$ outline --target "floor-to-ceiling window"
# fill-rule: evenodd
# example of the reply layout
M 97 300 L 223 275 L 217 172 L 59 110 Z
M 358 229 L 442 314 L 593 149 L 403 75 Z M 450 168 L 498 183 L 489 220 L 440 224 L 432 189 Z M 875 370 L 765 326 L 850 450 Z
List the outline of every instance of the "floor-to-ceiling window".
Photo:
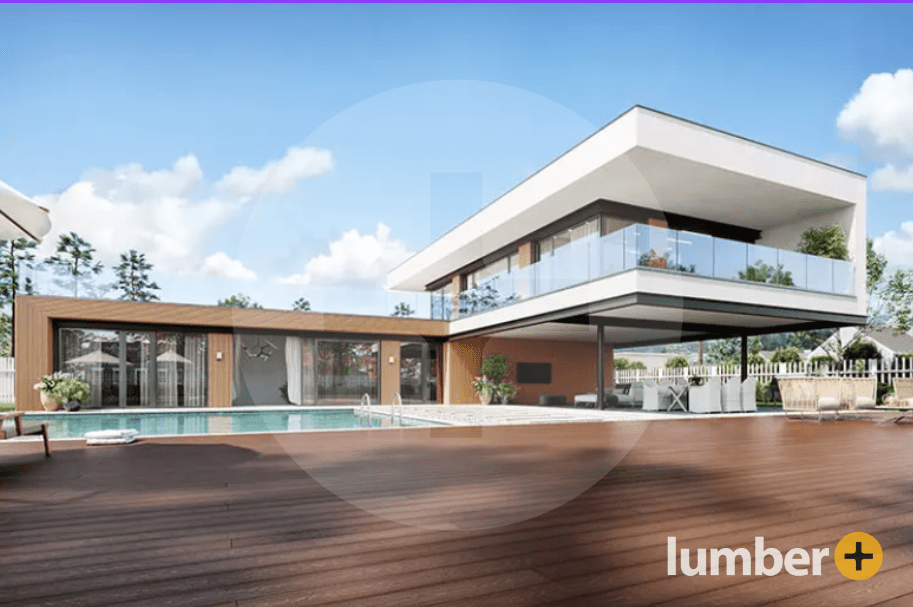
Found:
M 88 408 L 119 407 L 207 407 L 207 334 L 177 330 L 163 331 L 121 329 L 100 329 L 88 327 L 63 327 L 59 329 L 57 370 L 72 374 L 89 383 L 91 391 L 90 401 L 84 405 Z
M 321 404 L 350 404 L 359 402 L 364 394 L 368 394 L 373 402 L 377 402 L 380 393 L 379 368 L 379 341 L 353 341 L 319 340 L 317 344 L 317 395 Z
M 437 348 L 436 344 L 425 342 L 401 342 L 400 351 L 400 395 L 404 403 L 431 403 L 437 401 Z

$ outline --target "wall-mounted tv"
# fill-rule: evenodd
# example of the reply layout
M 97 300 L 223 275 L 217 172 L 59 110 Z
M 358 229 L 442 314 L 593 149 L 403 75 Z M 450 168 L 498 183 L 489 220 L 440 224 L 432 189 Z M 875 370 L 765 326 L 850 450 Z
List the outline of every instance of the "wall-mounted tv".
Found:
M 521 362 L 517 364 L 517 382 L 520 384 L 551 384 L 551 363 L 523 363 Z

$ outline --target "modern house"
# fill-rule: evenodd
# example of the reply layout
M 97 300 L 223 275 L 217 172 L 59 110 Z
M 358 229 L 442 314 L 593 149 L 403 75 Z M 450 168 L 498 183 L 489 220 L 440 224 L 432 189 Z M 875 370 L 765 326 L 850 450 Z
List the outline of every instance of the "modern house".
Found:
M 471 384 L 486 354 L 507 354 L 520 403 L 535 403 L 541 395 L 593 392 L 613 374 L 613 348 L 741 336 L 745 353 L 748 335 L 855 325 L 865 322 L 866 181 L 864 176 L 646 108 L 634 107 L 402 263 L 388 274 L 390 288 L 429 293 L 433 318 L 425 320 L 33 297 L 18 298 L 16 306 L 17 404 L 26 410 L 40 407 L 32 383 L 51 370 L 76 371 L 90 379 L 98 406 L 312 404 L 354 403 L 364 391 L 388 403 L 396 392 L 423 402 L 476 403 Z M 844 262 L 796 252 L 803 231 L 836 224 L 845 232 L 851 259 Z

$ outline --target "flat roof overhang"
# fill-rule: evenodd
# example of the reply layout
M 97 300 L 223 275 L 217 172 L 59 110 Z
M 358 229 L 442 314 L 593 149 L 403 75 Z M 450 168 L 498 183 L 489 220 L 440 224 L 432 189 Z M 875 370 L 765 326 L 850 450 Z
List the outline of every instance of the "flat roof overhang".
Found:
M 433 282 L 597 200 L 602 199 L 759 230 L 789 224 L 810 217 L 865 202 L 866 186 L 865 176 L 641 107 L 636 106 L 390 271 L 387 282 L 392 289 L 422 291 Z
M 472 330 L 451 333 L 449 341 L 481 336 L 544 340 L 596 342 L 596 326 L 604 326 L 606 343 L 618 348 L 687 342 L 727 337 L 810 330 L 864 324 L 867 317 L 854 314 L 820 312 L 799 308 L 738 303 L 723 304 L 714 300 L 642 293 L 634 293 L 487 326 Z

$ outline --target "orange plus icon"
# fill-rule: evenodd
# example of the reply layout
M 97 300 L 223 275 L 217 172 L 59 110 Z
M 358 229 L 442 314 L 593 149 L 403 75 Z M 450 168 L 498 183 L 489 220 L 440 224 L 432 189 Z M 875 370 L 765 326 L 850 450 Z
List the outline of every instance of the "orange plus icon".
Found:
M 834 554 L 834 559 L 838 569 L 845 577 L 854 580 L 864 580 L 873 576 L 881 567 L 883 556 L 882 549 L 878 541 L 871 535 L 861 532 L 854 532 L 843 537 L 837 545 Z

